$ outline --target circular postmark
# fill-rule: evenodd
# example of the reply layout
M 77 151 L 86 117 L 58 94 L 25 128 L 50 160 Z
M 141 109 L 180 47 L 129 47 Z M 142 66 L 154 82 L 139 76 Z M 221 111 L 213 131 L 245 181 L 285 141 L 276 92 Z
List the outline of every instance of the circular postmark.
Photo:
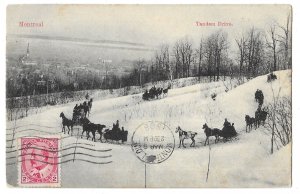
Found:
M 21 184 L 31 184 L 54 183 L 58 183 L 58 138 L 21 138 L 21 144 L 22 148 L 21 153 L 22 158 L 21 169 Z
M 175 140 L 174 136 L 172 132 L 168 126 L 161 122 L 155 121 L 149 121 L 138 126 L 138 127 L 134 132 L 132 136 L 132 140 L 131 144 L 132 150 L 136 155 L 138 159 L 139 159 L 143 162 L 151 164 L 156 164 L 161 163 L 167 160 L 172 154 L 174 150 L 175 146 Z

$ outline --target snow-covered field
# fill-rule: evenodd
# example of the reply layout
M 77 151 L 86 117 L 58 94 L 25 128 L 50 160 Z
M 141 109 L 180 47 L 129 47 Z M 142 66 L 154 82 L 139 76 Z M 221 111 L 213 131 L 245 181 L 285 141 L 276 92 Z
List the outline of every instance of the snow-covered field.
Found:
M 205 83 L 169 90 L 168 96 L 159 100 L 143 101 L 140 94 L 94 101 L 90 118 L 91 122 L 105 124 L 109 129 L 116 120 L 129 132 L 128 137 L 129 142 L 124 145 L 120 145 L 90 141 L 72 136 L 61 134 L 61 122 L 60 113 L 64 112 L 67 117 L 71 118 L 75 103 L 49 109 L 39 114 L 12 122 L 7 122 L 7 164 L 7 184 L 16 185 L 17 181 L 17 167 L 16 160 L 17 152 L 13 152 L 18 146 L 16 140 L 10 141 L 12 137 L 17 138 L 23 136 L 61 135 L 62 148 L 66 148 L 71 144 L 83 145 L 95 150 L 112 150 L 105 152 L 99 152 L 77 147 L 76 151 L 98 156 L 105 156 L 105 158 L 91 158 L 90 156 L 76 155 L 76 158 L 106 163 L 112 161 L 106 164 L 94 164 L 82 161 L 78 161 L 61 164 L 62 187 L 145 187 L 145 165 L 134 154 L 131 149 L 130 140 L 134 131 L 141 123 L 153 120 L 163 122 L 172 130 L 176 139 L 176 147 L 171 157 L 161 164 L 146 164 L 146 187 L 282 187 L 291 185 L 291 144 L 270 155 L 270 136 L 266 135 L 262 127 L 245 134 L 245 113 L 253 117 L 258 104 L 253 100 L 256 89 L 261 89 L 265 95 L 264 105 L 272 101 L 272 88 L 276 95 L 280 88 L 280 96 L 291 96 L 291 70 L 276 72 L 278 79 L 271 83 L 267 83 L 267 76 L 258 77 L 225 93 L 224 82 Z M 207 123 L 209 127 L 216 127 L 221 129 L 225 118 L 234 123 L 236 129 L 239 134 L 237 139 L 225 143 L 221 142 L 215 144 L 211 136 L 210 170 L 207 182 L 206 180 L 208 163 L 209 146 L 204 146 L 205 135 L 202 128 L 203 124 Z M 189 148 L 190 140 L 185 141 L 187 148 L 177 148 L 179 141 L 175 130 L 178 125 L 184 130 L 197 132 L 195 148 Z M 74 152 L 74 148 L 62 150 L 62 155 Z M 212 92 L 217 94 L 215 102 L 211 97 Z M 69 155 L 62 161 L 72 159 L 74 155 Z M 77 127 L 73 134 L 81 133 Z

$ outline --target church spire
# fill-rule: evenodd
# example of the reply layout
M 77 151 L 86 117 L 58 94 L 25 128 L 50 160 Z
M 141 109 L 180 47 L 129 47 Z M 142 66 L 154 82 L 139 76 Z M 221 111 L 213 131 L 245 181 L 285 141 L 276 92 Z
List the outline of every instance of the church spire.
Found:
M 29 43 L 28 43 L 26 56 L 29 57 L 30 52 L 29 49 Z

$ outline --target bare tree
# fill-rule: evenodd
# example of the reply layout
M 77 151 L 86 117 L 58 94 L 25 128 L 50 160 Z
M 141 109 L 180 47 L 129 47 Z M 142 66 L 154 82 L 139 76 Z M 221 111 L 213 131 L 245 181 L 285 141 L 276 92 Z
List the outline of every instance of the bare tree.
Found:
M 274 153 L 274 145 L 276 145 L 277 149 L 288 144 L 292 139 L 292 105 L 291 98 L 289 97 L 281 97 L 280 94 L 281 88 L 279 89 L 277 94 L 275 94 L 273 86 L 271 85 L 273 100 L 272 98 L 272 102 L 267 105 L 268 114 L 268 118 L 266 124 L 266 128 L 267 132 L 271 134 L 271 154 Z
M 279 43 L 280 41 L 280 45 L 283 49 L 284 55 L 284 60 L 283 67 L 284 69 L 292 67 L 291 66 L 291 42 L 292 44 L 291 37 L 291 26 L 290 19 L 291 21 L 291 16 L 292 15 L 288 14 L 287 19 L 285 26 L 281 25 L 278 25 L 279 28 L 283 31 L 283 35 L 280 35 L 278 32 L 277 34 Z
M 272 24 L 269 29 L 268 32 L 269 37 L 266 38 L 266 42 L 267 48 L 271 50 L 273 59 L 273 66 L 272 71 L 276 71 L 277 69 L 277 43 L 278 41 L 276 35 L 276 26 L 273 24 Z
M 242 76 L 243 68 L 245 59 L 246 45 L 247 40 L 245 38 L 243 34 L 242 37 L 239 39 L 237 39 L 235 40 L 238 46 L 239 52 L 239 75 Z
M 259 66 L 263 63 L 264 45 L 264 43 L 262 39 L 262 35 L 260 31 L 253 27 L 248 31 L 246 40 L 246 50 L 245 54 L 247 66 L 247 73 L 249 77 L 253 77 L 257 75 Z
M 138 70 L 139 78 L 139 84 L 141 87 L 143 83 L 142 82 L 142 72 L 145 65 L 145 60 L 144 59 L 140 59 L 136 62 L 136 66 Z
M 214 81 L 219 80 L 221 68 L 221 64 L 223 64 L 226 62 L 227 58 L 228 55 L 226 53 L 228 46 L 227 34 L 222 31 L 217 31 L 208 37 L 205 42 L 204 47 L 204 55 L 206 59 L 207 68 L 207 72 L 210 77 L 210 82 L 211 80 L 211 76 L 213 76 L 214 80 Z
M 175 62 L 175 78 L 178 78 L 180 75 L 180 61 L 181 59 L 179 51 L 179 41 L 177 41 L 174 46 L 173 49 L 173 55 L 175 59 L 174 58 Z
M 191 66 L 193 52 L 192 45 L 191 41 L 186 37 L 180 41 L 179 46 L 179 53 L 181 57 L 180 60 L 181 58 L 182 72 L 183 70 L 182 75 L 184 77 L 189 77 L 190 73 L 190 64 Z
M 271 153 L 275 152 L 274 151 L 274 143 L 277 147 L 277 149 L 288 144 L 290 141 L 291 143 L 292 135 L 292 129 L 291 122 L 292 118 L 291 109 L 291 99 L 286 97 L 277 100 L 275 105 L 274 103 L 268 105 L 269 113 L 269 115 L 267 123 L 267 129 L 271 134 Z
M 196 50 L 196 56 L 199 56 L 195 58 L 198 58 L 198 76 L 200 80 L 201 72 L 201 67 L 203 59 L 204 51 L 203 44 L 204 46 L 203 42 L 203 38 L 202 37 L 199 45 L 199 49 Z

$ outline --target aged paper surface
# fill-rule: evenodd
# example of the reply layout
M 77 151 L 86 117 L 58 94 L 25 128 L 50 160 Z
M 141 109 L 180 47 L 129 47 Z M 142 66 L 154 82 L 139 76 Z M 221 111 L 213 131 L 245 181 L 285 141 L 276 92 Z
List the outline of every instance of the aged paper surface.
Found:
M 292 47 L 292 7 L 288 5 L 9 5 L 7 9 L 6 66 L 6 113 L 7 118 L 6 135 L 6 174 L 7 184 L 13 187 L 58 187 L 139 188 L 289 187 L 291 182 L 292 105 L 291 101 Z

